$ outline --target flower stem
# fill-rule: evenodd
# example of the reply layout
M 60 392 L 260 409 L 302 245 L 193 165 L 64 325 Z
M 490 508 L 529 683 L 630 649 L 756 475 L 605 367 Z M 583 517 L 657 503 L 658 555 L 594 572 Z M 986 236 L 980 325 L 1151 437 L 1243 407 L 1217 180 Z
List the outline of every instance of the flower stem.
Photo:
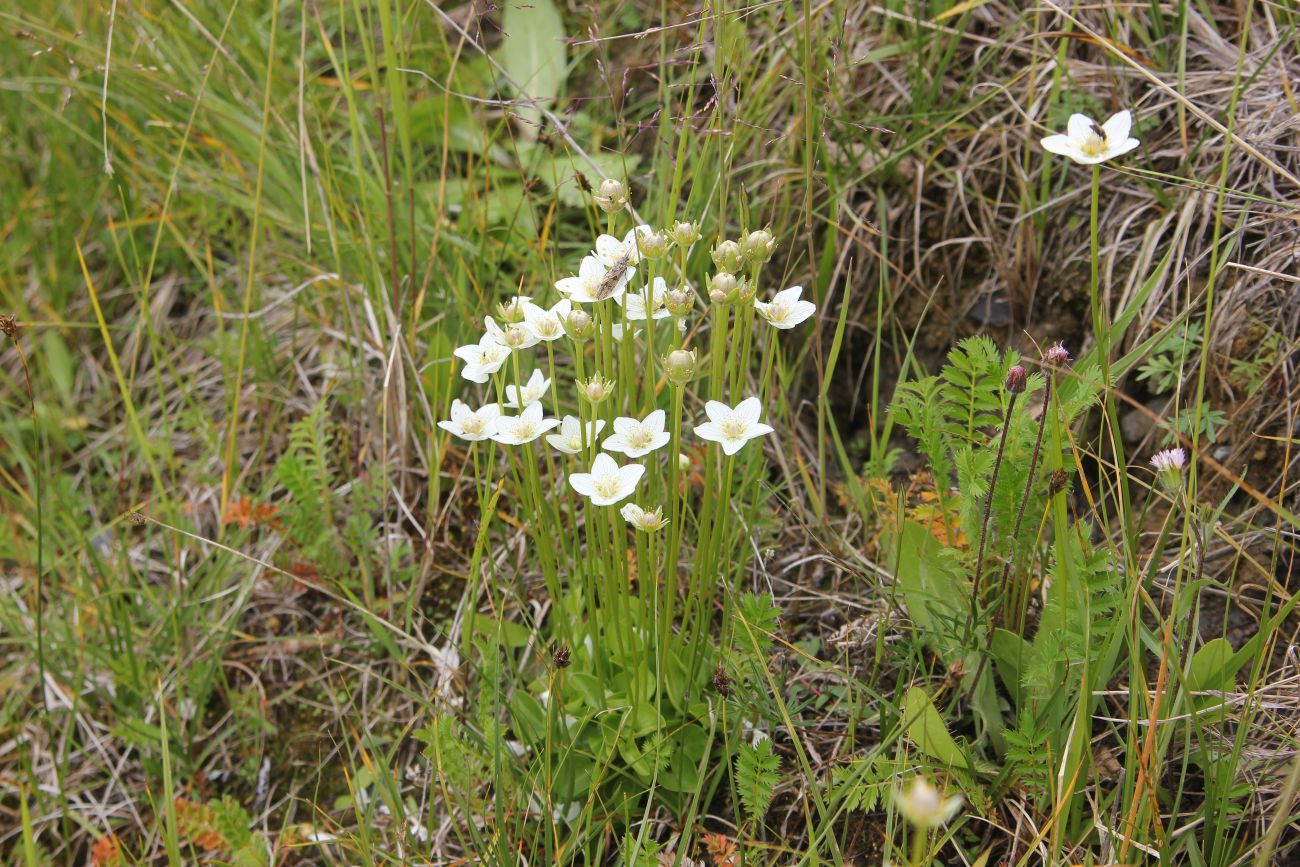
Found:
M 993 499 L 1004 453 L 1008 429 L 1018 394 L 1011 391 L 1009 398 L 1000 433 L 997 455 L 992 470 L 988 490 L 986 494 L 980 533 L 980 537 L 975 568 L 972 578 L 971 608 L 968 620 L 968 629 L 973 625 L 975 617 L 980 605 L 980 597 L 981 575 L 986 546 Z
M 999 584 L 999 598 L 1007 592 L 1008 582 L 1014 559 L 1015 544 L 1020 532 L 1023 519 L 1035 480 L 1035 476 L 1048 415 L 1051 410 L 1051 400 L 1055 375 L 1054 371 L 1046 380 L 1043 414 L 1040 418 L 1038 429 L 1029 467 L 1028 475 L 1011 533 L 1012 552 L 1004 564 Z M 1020 610 L 1023 596 L 1017 591 L 1016 598 L 1016 610 L 1018 622 L 1023 620 L 1023 614 Z M 992 631 L 988 638 L 992 641 Z

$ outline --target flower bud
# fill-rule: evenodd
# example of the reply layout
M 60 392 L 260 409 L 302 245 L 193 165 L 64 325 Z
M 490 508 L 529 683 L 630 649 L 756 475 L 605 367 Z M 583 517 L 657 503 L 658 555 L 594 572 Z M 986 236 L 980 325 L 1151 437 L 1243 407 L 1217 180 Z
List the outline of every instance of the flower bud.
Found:
M 1006 391 L 1012 394 L 1020 394 L 1026 389 L 1027 376 L 1024 367 L 1018 364 L 1011 367 L 1007 372 L 1004 384 Z
M 735 240 L 723 240 L 716 245 L 712 252 L 713 261 L 721 272 L 735 273 L 741 270 L 743 263 L 743 259 L 741 247 Z
M 709 295 L 711 300 L 719 304 L 726 304 L 733 300 L 739 286 L 739 282 L 734 274 L 726 271 L 721 271 L 713 275 L 709 282 Z
M 517 296 L 505 302 L 498 303 L 497 308 L 503 320 L 508 323 L 519 323 L 523 321 L 524 317 L 524 313 L 523 302 L 530 300 L 529 298 L 521 297 Z
M 664 301 L 664 306 L 674 317 L 681 318 L 689 314 L 694 305 L 694 294 L 683 288 L 675 288 L 666 293 Z
M 735 298 L 739 303 L 746 304 L 753 302 L 756 292 L 756 284 L 749 280 L 741 280 L 740 285 L 738 286 Z
M 1062 343 L 1058 341 L 1049 348 L 1044 355 L 1044 362 L 1048 367 L 1057 368 L 1062 368 L 1069 364 L 1072 360 L 1071 356 Z
M 580 394 L 593 404 L 599 404 L 612 393 L 614 386 L 612 381 L 604 378 L 599 374 L 594 374 L 586 380 L 577 382 Z
M 677 221 L 669 231 L 669 236 L 674 244 L 683 249 L 689 248 L 700 236 L 699 228 L 694 224 L 688 221 Z
M 1049 497 L 1053 497 L 1066 489 L 1069 479 L 1068 474 L 1063 470 L 1054 470 L 1049 476 L 1048 483 L 1048 493 Z
M 662 259 L 668 253 L 668 241 L 663 233 L 656 231 L 650 231 L 638 236 L 637 241 L 641 256 L 650 260 Z
M 567 316 L 564 323 L 566 333 L 575 340 L 581 341 L 586 339 L 590 336 L 593 326 L 592 316 L 582 309 L 574 309 Z
M 757 267 L 766 263 L 774 253 L 776 245 L 775 240 L 769 231 L 762 229 L 751 232 L 742 237 L 740 244 L 742 255 L 746 263 L 753 267 Z
M 612 178 L 606 178 L 601 182 L 598 193 L 593 197 L 598 207 L 606 213 L 616 213 L 622 210 L 627 204 L 627 194 L 624 184 L 619 180 Z
M 665 374 L 670 382 L 675 385 L 685 385 L 694 375 L 696 367 L 696 355 L 694 351 L 679 349 L 669 353 L 664 362 Z
M 685 453 L 679 452 L 677 458 L 678 468 L 679 472 L 688 472 L 692 466 L 692 462 L 689 456 Z
M 1186 452 L 1181 448 L 1173 448 L 1157 452 L 1151 459 L 1151 463 L 1162 486 L 1170 493 L 1177 493 L 1183 486 L 1184 480 L 1183 476 L 1186 463 Z

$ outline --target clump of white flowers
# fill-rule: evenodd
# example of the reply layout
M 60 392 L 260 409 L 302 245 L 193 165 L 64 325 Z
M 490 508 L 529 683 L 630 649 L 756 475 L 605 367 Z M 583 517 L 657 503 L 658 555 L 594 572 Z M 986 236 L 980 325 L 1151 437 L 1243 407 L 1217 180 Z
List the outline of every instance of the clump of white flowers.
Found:
M 604 229 L 549 287 L 514 291 L 483 320 L 484 332 L 454 351 L 461 376 L 476 387 L 478 409 L 456 397 L 438 428 L 468 444 L 481 503 L 496 491 L 517 498 L 510 525 L 524 528 L 557 611 L 581 611 L 632 643 L 675 622 L 680 635 L 687 616 L 698 618 L 711 611 L 717 582 L 745 564 L 737 554 L 739 502 L 758 502 L 760 449 L 744 447 L 777 431 L 766 419 L 781 402 L 774 386 L 785 333 L 814 317 L 818 309 L 799 286 L 772 286 L 763 275 L 778 246 L 769 228 L 754 229 L 700 250 L 701 226 L 681 219 L 661 228 L 637 222 L 622 181 L 601 182 L 592 202 L 604 215 Z M 558 644 L 582 640 L 570 617 L 547 621 Z M 685 587 L 674 583 L 684 554 L 696 558 Z M 622 596 L 644 589 L 640 607 L 625 606 Z M 682 551 L 685 531 L 696 533 L 692 548 Z

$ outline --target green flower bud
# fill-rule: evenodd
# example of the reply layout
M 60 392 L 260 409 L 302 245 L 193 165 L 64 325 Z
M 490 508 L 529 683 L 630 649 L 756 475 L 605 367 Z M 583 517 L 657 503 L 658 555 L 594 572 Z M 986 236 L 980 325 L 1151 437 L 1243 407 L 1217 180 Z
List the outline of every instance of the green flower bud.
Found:
M 594 405 L 602 402 L 611 394 L 614 388 L 613 382 L 600 376 L 600 374 L 594 374 L 585 381 L 578 381 L 579 393 Z
M 735 240 L 723 240 L 716 245 L 712 252 L 713 261 L 720 271 L 736 274 L 742 269 L 743 259 L 741 247 Z
M 694 305 L 694 293 L 682 288 L 675 288 L 666 293 L 663 306 L 675 317 L 682 318 L 690 313 Z
M 683 249 L 689 248 L 700 236 L 699 228 L 694 224 L 688 221 L 677 221 L 669 231 L 669 236 L 674 244 Z
M 592 316 L 582 309 L 573 309 L 567 317 L 564 324 L 566 333 L 573 339 L 579 341 L 585 340 L 591 335 L 593 327 Z
M 662 232 L 652 231 L 639 236 L 638 241 L 640 254 L 646 259 L 655 260 L 663 258 L 668 253 L 668 240 Z
M 627 204 L 628 198 L 624 184 L 617 179 L 607 178 L 600 185 L 598 192 L 593 198 L 599 208 L 607 213 L 616 213 L 622 210 Z
M 746 263 L 754 267 L 764 265 L 772 256 L 776 247 L 775 240 L 769 231 L 761 229 L 750 232 L 742 238 L 740 245 L 743 257 Z
M 680 386 L 688 382 L 693 378 L 696 368 L 696 355 L 694 351 L 679 349 L 669 353 L 664 362 L 665 375 L 672 384 Z
M 734 274 L 725 271 L 721 271 L 713 275 L 709 282 L 709 297 L 714 303 L 727 304 L 734 300 L 740 283 Z

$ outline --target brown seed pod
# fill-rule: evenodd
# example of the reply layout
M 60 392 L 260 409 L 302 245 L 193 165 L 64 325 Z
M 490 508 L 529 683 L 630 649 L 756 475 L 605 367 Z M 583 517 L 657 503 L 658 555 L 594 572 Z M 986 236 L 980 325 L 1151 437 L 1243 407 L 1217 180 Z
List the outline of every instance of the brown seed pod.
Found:
M 719 662 L 713 673 L 712 679 L 712 683 L 716 691 L 725 698 L 730 696 L 732 684 L 732 680 L 728 673 L 724 664 Z

